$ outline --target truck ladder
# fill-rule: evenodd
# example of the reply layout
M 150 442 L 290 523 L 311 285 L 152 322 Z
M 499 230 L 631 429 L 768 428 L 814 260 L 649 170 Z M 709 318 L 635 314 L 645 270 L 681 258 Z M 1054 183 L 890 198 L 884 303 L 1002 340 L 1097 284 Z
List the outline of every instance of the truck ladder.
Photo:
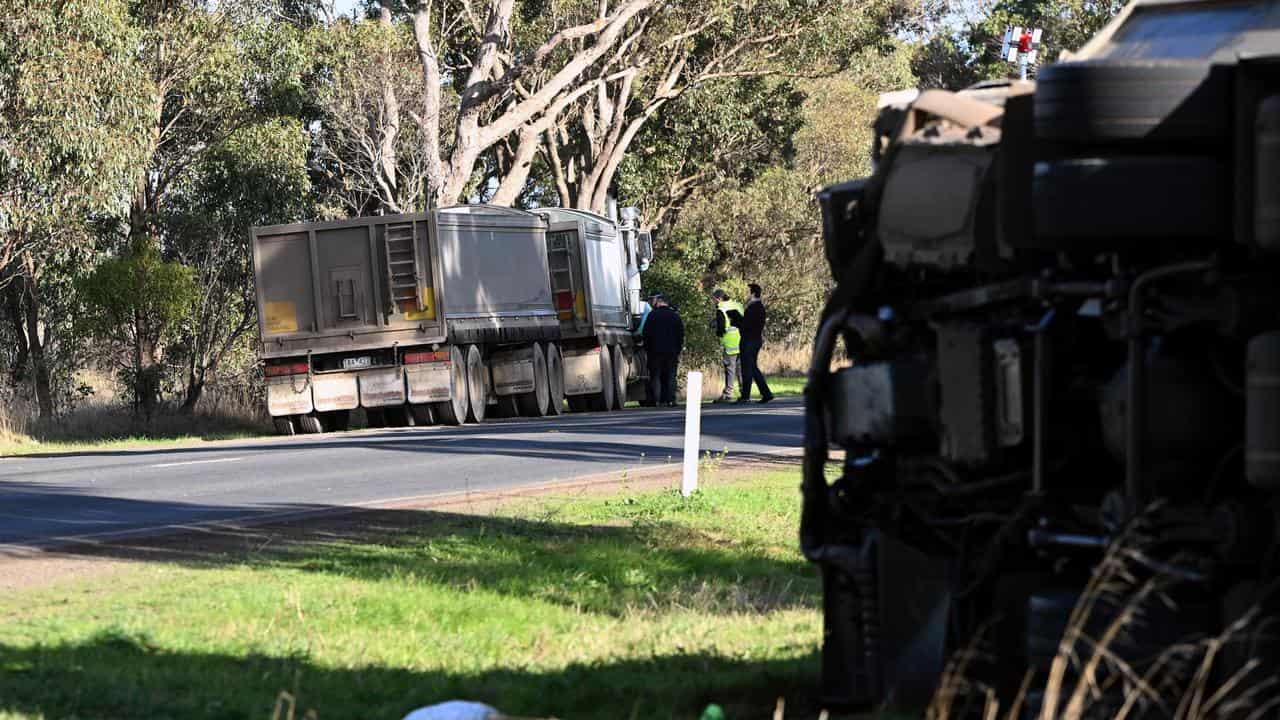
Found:
M 420 291 L 417 251 L 416 223 L 387 224 L 385 231 L 385 246 L 388 274 L 388 285 L 394 311 L 400 313 L 423 310 L 424 306 Z

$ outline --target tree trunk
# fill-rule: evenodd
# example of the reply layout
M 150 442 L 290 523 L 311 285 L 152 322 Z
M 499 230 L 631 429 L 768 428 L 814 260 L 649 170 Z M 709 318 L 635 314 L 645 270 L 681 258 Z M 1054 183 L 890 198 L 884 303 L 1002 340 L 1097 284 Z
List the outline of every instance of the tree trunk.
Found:
M 377 182 L 382 188 L 385 206 L 394 213 L 403 212 L 398 179 L 397 142 L 400 129 L 400 107 L 397 95 L 389 75 L 389 49 L 384 49 L 382 86 L 383 98 L 383 116 L 379 146 L 380 162 L 380 174 Z M 382 26 L 390 29 L 392 22 L 391 10 L 387 0 L 382 0 L 379 21 Z
M 181 412 L 186 415 L 192 415 L 202 396 L 205 385 L 204 372 L 198 374 L 193 370 L 189 375 L 186 391 L 183 403 L 181 407 Z
M 529 176 L 533 160 L 541 143 L 542 133 L 538 127 L 526 127 L 521 131 L 516 149 L 509 168 L 505 172 L 497 190 L 490 202 L 497 205 L 512 206 L 524 189 Z
M 36 279 L 28 272 L 24 277 L 27 341 L 40 417 L 45 420 L 52 419 L 55 413 L 50 376 L 45 353 L 45 343 L 48 337 L 42 337 L 40 331 L 40 309 L 39 296 Z
M 134 367 L 133 388 L 135 400 L 135 412 L 139 411 L 148 423 L 153 418 L 160 401 L 159 394 L 163 372 L 159 348 L 154 340 L 145 319 L 135 313 L 134 321 Z
M 22 282 L 18 279 L 14 279 L 4 287 L 4 308 L 6 318 L 12 327 L 16 348 L 14 365 L 10 369 L 11 382 L 16 385 L 24 381 L 26 377 L 29 349 L 24 325 L 22 305 Z

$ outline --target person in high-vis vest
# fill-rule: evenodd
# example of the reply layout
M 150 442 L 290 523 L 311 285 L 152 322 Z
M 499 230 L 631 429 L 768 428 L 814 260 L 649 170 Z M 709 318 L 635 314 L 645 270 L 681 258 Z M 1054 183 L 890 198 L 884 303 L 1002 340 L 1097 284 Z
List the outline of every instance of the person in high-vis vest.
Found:
M 722 354 L 722 364 L 724 371 L 724 390 L 715 403 L 731 402 L 739 382 L 741 334 L 740 327 L 744 310 L 741 304 L 731 299 L 723 289 L 718 288 L 713 291 L 712 296 L 717 305 L 714 321 L 714 327 L 721 344 Z

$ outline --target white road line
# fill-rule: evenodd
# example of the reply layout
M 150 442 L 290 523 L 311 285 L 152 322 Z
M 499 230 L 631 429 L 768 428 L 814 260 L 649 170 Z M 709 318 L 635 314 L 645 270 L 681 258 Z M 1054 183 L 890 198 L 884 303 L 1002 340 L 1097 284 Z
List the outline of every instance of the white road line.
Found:
M 154 464 L 149 467 L 153 468 L 165 468 L 192 465 L 219 463 L 234 462 L 245 459 L 242 457 L 236 457 L 232 458 L 224 458 L 170 463 Z

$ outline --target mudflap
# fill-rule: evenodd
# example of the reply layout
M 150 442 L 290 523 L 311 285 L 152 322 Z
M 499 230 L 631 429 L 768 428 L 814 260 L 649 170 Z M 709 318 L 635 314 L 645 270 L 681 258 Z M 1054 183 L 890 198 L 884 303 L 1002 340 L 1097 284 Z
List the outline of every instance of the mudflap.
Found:
M 824 632 L 822 679 L 824 704 L 834 708 L 888 707 L 909 712 L 922 710 L 931 701 L 949 654 L 948 629 L 953 603 L 948 580 L 952 563 L 946 558 L 931 556 L 881 533 L 869 532 L 863 540 L 855 568 L 823 566 Z

